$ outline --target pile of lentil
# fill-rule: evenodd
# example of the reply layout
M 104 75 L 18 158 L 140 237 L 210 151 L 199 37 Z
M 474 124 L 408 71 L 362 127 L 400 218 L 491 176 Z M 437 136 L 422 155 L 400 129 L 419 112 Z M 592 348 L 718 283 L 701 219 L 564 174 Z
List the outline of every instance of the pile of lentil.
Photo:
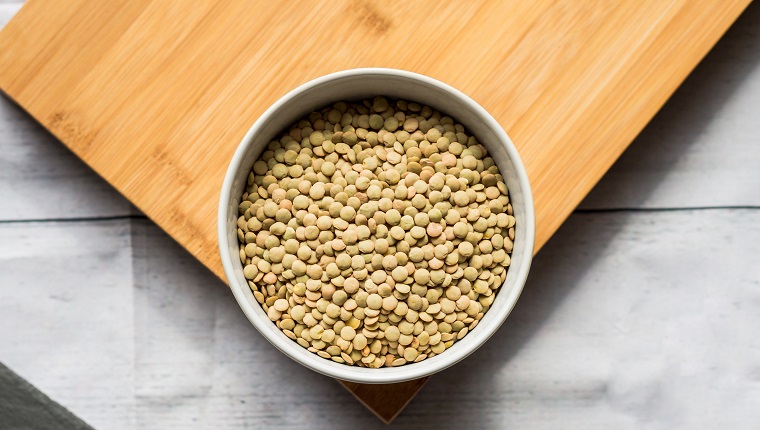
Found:
M 238 234 L 244 273 L 257 301 L 283 333 L 318 356 L 344 364 L 375 368 L 418 362 L 441 353 L 474 328 L 489 308 L 506 276 L 513 244 L 515 220 L 503 177 L 487 151 L 462 125 L 427 106 L 401 100 L 379 97 L 355 102 L 336 102 L 297 122 L 277 140 L 272 141 L 253 166 L 239 207 Z

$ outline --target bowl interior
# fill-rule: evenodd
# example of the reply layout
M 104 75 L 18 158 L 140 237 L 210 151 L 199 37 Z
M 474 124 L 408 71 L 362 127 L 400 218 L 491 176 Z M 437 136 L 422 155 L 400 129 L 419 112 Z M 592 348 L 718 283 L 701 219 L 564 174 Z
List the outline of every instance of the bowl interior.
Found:
M 458 91 L 433 79 L 412 73 L 386 69 L 356 69 L 329 75 L 301 86 L 281 99 L 261 116 L 244 138 L 229 168 L 220 205 L 220 249 L 229 283 L 241 307 L 249 319 L 266 338 L 289 357 L 318 372 L 340 379 L 363 383 L 391 383 L 419 378 L 440 371 L 464 358 L 485 342 L 498 328 L 514 306 L 527 276 L 533 251 L 534 232 L 533 203 L 524 169 L 511 141 L 495 120 L 473 101 Z M 395 368 L 370 369 L 336 363 L 313 354 L 286 337 L 269 319 L 254 297 L 243 275 L 243 268 L 239 258 L 237 231 L 238 207 L 250 169 L 268 143 L 285 129 L 314 110 L 340 100 L 354 100 L 382 95 L 418 102 L 428 105 L 461 123 L 484 144 L 495 161 L 506 181 L 516 220 L 514 247 L 507 276 L 493 304 L 474 330 L 443 353 L 419 362 Z

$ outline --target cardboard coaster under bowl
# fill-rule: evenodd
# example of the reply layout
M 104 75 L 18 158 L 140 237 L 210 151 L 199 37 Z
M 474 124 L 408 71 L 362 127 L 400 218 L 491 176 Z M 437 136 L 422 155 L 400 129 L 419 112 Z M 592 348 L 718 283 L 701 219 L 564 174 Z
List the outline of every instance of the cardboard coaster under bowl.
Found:
M 498 119 L 519 149 L 532 183 L 537 215 L 537 249 L 543 245 L 742 11 L 750 0 L 490 1 L 274 1 L 68 0 L 30 0 L 0 33 L 0 88 L 217 275 L 223 277 L 216 244 L 216 209 L 223 176 L 233 152 L 249 127 L 266 108 L 294 87 L 323 74 L 354 67 L 392 67 L 430 75 L 467 93 Z M 421 380 L 389 385 L 343 384 L 384 421 L 392 420 L 425 383 Z

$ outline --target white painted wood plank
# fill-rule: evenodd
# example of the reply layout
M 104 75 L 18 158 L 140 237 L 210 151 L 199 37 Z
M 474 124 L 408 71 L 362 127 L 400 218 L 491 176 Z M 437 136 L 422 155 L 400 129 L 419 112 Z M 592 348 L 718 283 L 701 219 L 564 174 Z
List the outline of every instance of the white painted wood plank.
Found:
M 130 213 L 130 203 L 23 111 L 4 97 L 0 97 L 0 202 L 0 220 L 27 219 L 50 219 L 126 215 Z
M 760 399 L 760 340 L 754 333 L 760 325 L 760 269 L 750 257 L 760 255 L 760 211 L 723 210 L 634 214 L 575 214 L 536 258 L 526 291 L 508 321 L 489 343 L 461 364 L 434 377 L 395 423 L 400 428 L 438 427 L 575 428 L 709 428 L 721 425 L 741 429 L 760 421 L 760 411 L 753 407 Z M 147 221 L 134 229 L 136 288 L 135 305 L 136 391 L 139 428 L 225 427 L 330 428 L 380 427 L 368 413 L 332 381 L 299 367 L 269 345 L 242 315 L 229 292 L 172 241 Z
M 2 28 L 16 13 L 22 6 L 24 2 L 17 0 L 0 0 L 0 28 Z
M 627 150 L 584 201 L 581 208 L 640 207 L 694 207 L 728 205 L 760 205 L 760 72 L 760 5 L 753 3 L 745 12 Z
M 0 223 L 0 360 L 49 396 L 95 427 L 105 429 L 134 429 L 133 386 L 134 353 L 133 344 L 133 291 L 129 220 L 86 223 Z
M 727 210 L 646 214 L 581 214 L 572 216 L 535 260 L 528 285 L 514 312 L 500 330 L 479 352 L 431 381 L 397 421 L 402 428 L 447 426 L 453 428 L 600 428 L 633 429 L 754 428 L 760 420 L 760 338 L 756 333 L 760 323 L 760 266 L 756 265 L 760 249 L 760 211 L 731 211 Z
M 369 425 L 378 421 L 344 389 L 331 379 L 307 370 L 284 356 L 259 335 L 240 310 L 229 290 L 216 278 L 148 220 L 134 221 L 133 242 L 135 253 L 135 314 L 136 384 L 138 428 L 261 428 L 304 427 L 312 418 L 317 427 L 327 425 L 330 415 Z

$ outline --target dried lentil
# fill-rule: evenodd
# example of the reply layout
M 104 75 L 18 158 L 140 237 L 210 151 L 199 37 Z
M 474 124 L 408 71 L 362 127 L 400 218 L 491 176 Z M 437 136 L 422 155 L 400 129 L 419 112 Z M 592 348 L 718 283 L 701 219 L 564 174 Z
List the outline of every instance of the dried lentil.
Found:
M 243 274 L 271 320 L 290 338 L 319 356 L 336 362 L 367 367 L 400 366 L 440 354 L 472 330 L 490 307 L 509 267 L 516 224 L 504 179 L 483 145 L 452 119 L 421 104 L 379 97 L 354 103 L 338 102 L 310 114 L 272 141 L 252 167 L 237 223 Z

